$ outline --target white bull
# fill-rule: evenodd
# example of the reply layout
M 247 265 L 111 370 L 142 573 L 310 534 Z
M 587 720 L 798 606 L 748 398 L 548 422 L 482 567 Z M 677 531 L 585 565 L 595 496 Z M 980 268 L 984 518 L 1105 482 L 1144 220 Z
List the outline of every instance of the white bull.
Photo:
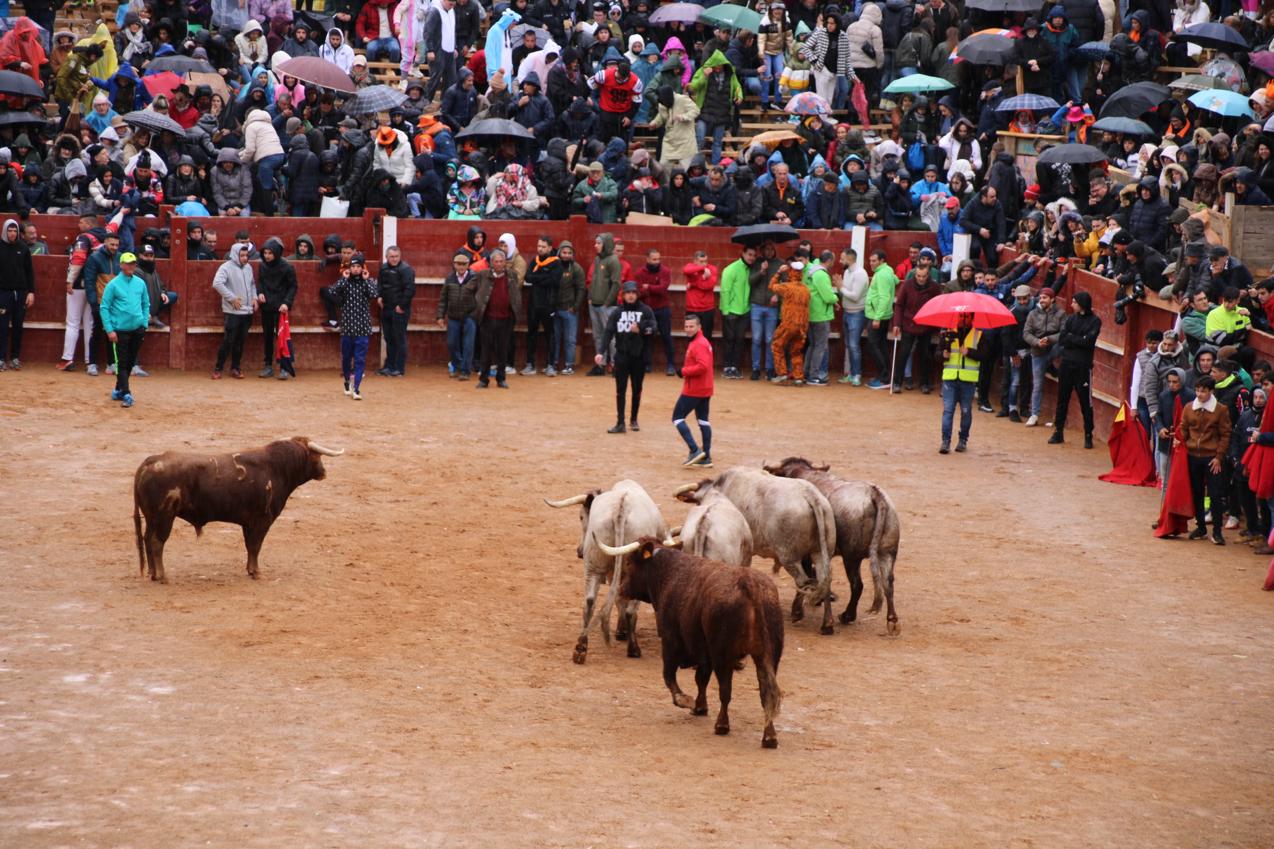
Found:
M 815 486 L 805 481 L 776 477 L 760 469 L 733 467 L 714 480 L 708 479 L 681 488 L 676 494 L 680 496 L 695 490 L 701 497 L 714 490 L 728 498 L 744 517 L 752 535 L 754 554 L 775 560 L 775 572 L 781 565 L 793 578 L 799 591 L 793 603 L 793 622 L 803 617 L 802 597 L 807 596 L 810 604 L 823 604 L 822 634 L 833 634 L 830 585 L 830 557 L 835 552 L 836 532 L 834 515 L 828 501 Z
M 686 552 L 731 565 L 749 567 L 753 554 L 753 536 L 745 517 L 728 497 L 714 489 L 702 491 L 696 488 L 678 492 L 676 496 L 681 501 L 695 505 L 690 511 L 679 534 L 682 547 Z
M 584 561 L 585 597 L 582 626 L 573 655 L 574 663 L 584 663 L 587 655 L 588 633 L 593 616 L 598 589 L 603 580 L 611 584 L 600 615 L 600 626 L 605 642 L 610 645 L 609 615 L 616 599 L 622 571 L 623 558 L 608 556 L 599 545 L 619 547 L 647 536 L 665 539 L 668 529 L 655 503 L 639 484 L 631 480 L 621 480 L 605 491 L 595 490 L 558 501 L 544 500 L 550 507 L 559 508 L 580 505 L 581 538 L 575 554 Z M 641 657 L 636 637 L 637 601 L 628 600 L 620 611 L 615 638 L 628 641 L 628 657 Z

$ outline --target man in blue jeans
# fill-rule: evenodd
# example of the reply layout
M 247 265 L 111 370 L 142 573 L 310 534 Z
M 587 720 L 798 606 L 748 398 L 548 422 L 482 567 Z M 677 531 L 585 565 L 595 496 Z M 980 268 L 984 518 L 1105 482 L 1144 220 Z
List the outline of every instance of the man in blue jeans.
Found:
M 749 299 L 752 348 L 751 365 L 751 380 L 760 381 L 763 362 L 767 380 L 776 376 L 772 351 L 772 340 L 778 324 L 779 315 L 778 298 L 767 289 L 773 273 L 781 265 L 774 243 L 766 242 L 762 247 L 762 259 L 756 266 L 757 270 L 749 275 L 750 293 Z
M 858 265 L 856 250 L 848 248 L 841 253 L 841 262 L 844 270 L 838 289 L 841 299 L 845 352 L 845 373 L 839 382 L 856 386 L 861 385 L 862 365 L 862 337 L 866 324 L 865 301 L 869 280 L 865 270 Z
M 1057 344 L 1066 312 L 1056 305 L 1053 289 L 1046 287 L 1038 292 L 1036 308 L 1029 313 L 1022 331 L 1023 342 L 1029 347 L 1031 356 L 1032 378 L 1031 410 L 1025 426 L 1032 427 L 1037 426 L 1042 399 L 1045 373 L 1050 363 L 1055 364 L 1060 356 L 1061 350 Z
M 436 316 L 438 326 L 446 329 L 449 356 L 448 369 L 450 377 L 467 380 L 471 377 L 475 341 L 477 332 L 475 291 L 470 284 L 470 256 L 460 251 L 453 258 L 453 270 L 444 281 Z
M 943 410 L 939 454 L 949 454 L 956 404 L 960 406 L 961 418 L 958 442 L 955 449 L 957 453 L 965 453 L 972 421 L 972 406 L 977 387 L 979 372 L 977 349 L 982 333 L 973 327 L 973 314 L 963 313 L 955 330 L 942 331 L 941 340 L 943 349 L 946 354 L 942 375 L 942 390 Z

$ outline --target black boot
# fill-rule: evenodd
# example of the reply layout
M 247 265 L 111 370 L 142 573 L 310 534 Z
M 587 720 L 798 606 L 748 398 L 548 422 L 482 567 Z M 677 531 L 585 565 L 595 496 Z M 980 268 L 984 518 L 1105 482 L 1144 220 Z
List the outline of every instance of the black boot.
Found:
M 615 425 L 606 431 L 611 434 L 621 434 L 626 432 L 625 424 L 621 421 L 617 421 Z
M 1090 434 L 1085 434 L 1084 441 L 1084 449 L 1091 449 L 1094 447 L 1092 434 L 1088 433 Z
M 1060 444 L 1064 443 L 1064 436 L 1060 430 L 1055 430 L 1051 437 L 1050 437 L 1047 444 Z

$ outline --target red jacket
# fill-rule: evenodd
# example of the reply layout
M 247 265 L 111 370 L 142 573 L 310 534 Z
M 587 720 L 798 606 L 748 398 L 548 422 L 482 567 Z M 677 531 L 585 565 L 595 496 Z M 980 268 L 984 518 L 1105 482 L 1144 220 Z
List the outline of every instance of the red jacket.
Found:
M 943 291 L 931 271 L 931 279 L 923 289 L 919 287 L 914 277 L 903 281 L 899 286 L 895 305 L 893 323 L 905 333 L 916 335 L 933 332 L 933 327 L 917 325 L 914 317 L 927 302 Z
M 689 342 L 682 368 L 683 386 L 681 394 L 689 397 L 704 398 L 713 396 L 713 352 L 711 344 L 701 331 Z
M 651 272 L 644 262 L 636 272 L 633 278 L 639 285 L 639 296 L 642 301 L 653 310 L 667 308 L 670 303 L 668 292 L 670 285 L 670 270 L 665 266 L 661 265 L 657 272 Z
M 694 312 L 702 312 L 714 310 L 716 306 L 714 290 L 718 281 L 719 273 L 716 267 L 710 264 L 700 265 L 693 263 L 687 263 L 683 269 L 686 279 L 686 291 L 685 304 L 686 310 Z
M 398 38 L 398 27 L 393 14 L 394 4 L 389 0 L 381 3 L 376 0 L 370 0 L 362 8 L 355 22 L 355 32 L 361 42 L 365 43 L 379 38 L 380 23 L 379 18 L 379 9 L 384 8 L 387 13 L 389 27 L 393 38 Z
M 635 73 L 630 73 L 626 81 L 620 82 L 616 76 L 616 67 L 612 66 L 597 73 L 593 78 L 593 87 L 599 89 L 599 104 L 602 112 L 614 114 L 626 114 L 637 107 L 642 99 L 642 85 Z

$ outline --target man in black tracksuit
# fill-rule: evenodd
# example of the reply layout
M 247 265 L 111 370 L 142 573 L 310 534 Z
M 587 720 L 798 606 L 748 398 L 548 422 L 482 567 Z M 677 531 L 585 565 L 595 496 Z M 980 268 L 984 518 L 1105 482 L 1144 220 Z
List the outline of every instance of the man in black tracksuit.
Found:
M 556 376 L 554 364 L 556 349 L 554 314 L 556 306 L 558 285 L 564 266 L 555 252 L 552 238 L 546 234 L 538 237 L 536 254 L 527 269 L 525 281 L 531 288 L 528 317 L 526 362 L 522 374 L 531 375 L 535 373 L 535 353 L 542 329 L 547 349 L 545 375 Z
M 399 377 L 404 375 L 407 352 L 407 332 L 415 290 L 415 273 L 413 268 L 402 260 L 401 248 L 391 245 L 386 250 L 386 260 L 380 266 L 378 277 L 379 304 L 381 308 L 381 325 L 386 348 L 385 365 L 376 372 L 382 376 Z
M 645 348 L 656 331 L 655 317 L 650 307 L 638 301 L 638 284 L 634 281 L 627 281 L 622 284 L 621 297 L 622 303 L 610 315 L 605 328 L 600 351 L 607 351 L 613 339 L 615 343 L 614 372 L 616 383 L 617 422 L 608 433 L 625 433 L 624 412 L 627 383 L 631 378 L 633 391 L 629 428 L 639 431 L 638 416 L 642 387 L 645 371 Z M 605 362 L 604 354 L 598 354 L 594 360 L 600 366 Z
M 281 313 L 287 313 L 291 309 L 297 293 L 297 280 L 295 270 L 288 261 L 283 258 L 284 250 L 281 240 L 273 237 L 267 239 L 261 250 L 262 259 L 258 282 L 258 298 L 263 334 L 264 355 L 263 368 L 259 374 L 262 379 L 274 376 L 273 363 L 275 359 L 276 336 Z M 281 371 L 278 377 L 285 380 L 292 376 L 288 371 Z
M 1077 395 L 1083 416 L 1086 448 L 1093 448 L 1092 435 L 1094 427 L 1090 385 L 1095 346 L 1101 329 L 1101 319 L 1092 312 L 1092 296 L 1083 290 L 1075 293 L 1072 302 L 1072 314 L 1063 321 L 1058 342 L 1062 350 L 1059 377 L 1057 408 L 1054 419 L 1055 430 L 1048 444 L 1064 443 L 1064 430 L 1072 391 Z

